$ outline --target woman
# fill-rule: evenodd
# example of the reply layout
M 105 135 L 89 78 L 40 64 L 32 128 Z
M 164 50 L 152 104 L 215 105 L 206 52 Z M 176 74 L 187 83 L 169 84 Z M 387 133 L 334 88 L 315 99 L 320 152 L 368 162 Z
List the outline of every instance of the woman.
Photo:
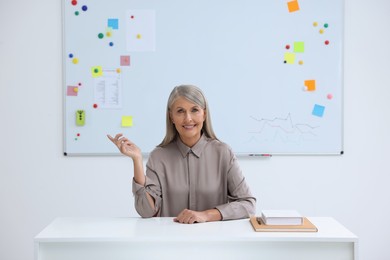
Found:
M 255 204 L 256 200 L 252 195 L 239 167 L 238 162 L 230 147 L 217 139 L 212 128 L 209 108 L 205 97 L 199 88 L 189 85 L 183 85 L 174 88 L 168 99 L 166 115 L 166 135 L 163 141 L 150 153 L 146 168 L 146 177 L 144 174 L 143 163 L 141 151 L 135 144 L 121 134 L 117 134 L 115 137 L 107 136 L 117 146 L 121 153 L 132 158 L 134 168 L 133 189 L 136 210 L 143 217 L 159 216 L 164 217 L 174 217 L 176 222 L 193 224 L 192 223 L 246 218 L 255 213 Z

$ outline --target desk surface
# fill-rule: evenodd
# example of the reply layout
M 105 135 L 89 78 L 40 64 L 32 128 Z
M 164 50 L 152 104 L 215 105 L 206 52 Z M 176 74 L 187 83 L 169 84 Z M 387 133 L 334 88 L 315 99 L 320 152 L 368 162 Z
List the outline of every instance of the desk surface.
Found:
M 267 241 L 314 241 L 323 242 L 327 241 L 332 242 L 356 242 L 359 238 L 331 217 L 307 217 L 318 228 L 318 232 L 310 232 L 306 233 L 300 232 L 255 232 L 252 227 L 248 219 L 202 223 L 189 225 L 174 222 L 172 218 L 150 218 L 146 219 L 140 218 L 57 218 L 35 237 L 35 242 L 72 242 L 125 241 L 167 241 L 171 242 L 180 241 Z

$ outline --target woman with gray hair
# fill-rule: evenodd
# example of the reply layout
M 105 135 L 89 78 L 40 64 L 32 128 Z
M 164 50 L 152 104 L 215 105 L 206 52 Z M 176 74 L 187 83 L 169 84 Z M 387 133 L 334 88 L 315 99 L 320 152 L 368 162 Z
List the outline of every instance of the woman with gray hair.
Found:
M 206 99 L 203 93 L 198 87 L 190 85 L 182 85 L 174 88 L 169 96 L 166 113 L 166 135 L 162 142 L 150 154 L 146 166 L 146 176 L 144 172 L 141 150 L 131 141 L 120 133 L 113 137 L 107 135 L 109 139 L 117 146 L 121 153 L 131 158 L 134 166 L 133 191 L 135 198 L 135 208 L 142 217 L 175 217 L 174 221 L 189 224 L 203 222 L 247 218 L 255 214 L 255 206 L 256 200 L 252 195 L 239 166 L 237 159 L 229 146 L 218 140 L 212 128 L 210 110 Z

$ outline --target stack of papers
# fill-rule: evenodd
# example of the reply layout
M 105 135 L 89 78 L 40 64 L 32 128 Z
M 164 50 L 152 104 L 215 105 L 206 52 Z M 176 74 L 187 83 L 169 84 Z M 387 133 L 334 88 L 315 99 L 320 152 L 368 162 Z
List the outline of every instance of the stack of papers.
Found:
M 295 210 L 263 210 L 262 213 L 261 218 L 266 225 L 302 225 L 303 223 L 303 217 Z

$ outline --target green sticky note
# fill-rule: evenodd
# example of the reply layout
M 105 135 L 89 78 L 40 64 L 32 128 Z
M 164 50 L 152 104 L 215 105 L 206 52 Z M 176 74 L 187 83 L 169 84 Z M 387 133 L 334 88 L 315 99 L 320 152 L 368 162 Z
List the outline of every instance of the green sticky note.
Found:
M 133 120 L 132 116 L 122 116 L 122 121 L 121 126 L 124 127 L 129 127 L 133 126 Z
M 295 62 L 295 53 L 290 53 L 286 52 L 284 56 L 284 59 L 287 64 L 294 64 Z
M 304 42 L 294 42 L 294 52 L 297 53 L 303 53 L 304 51 Z

